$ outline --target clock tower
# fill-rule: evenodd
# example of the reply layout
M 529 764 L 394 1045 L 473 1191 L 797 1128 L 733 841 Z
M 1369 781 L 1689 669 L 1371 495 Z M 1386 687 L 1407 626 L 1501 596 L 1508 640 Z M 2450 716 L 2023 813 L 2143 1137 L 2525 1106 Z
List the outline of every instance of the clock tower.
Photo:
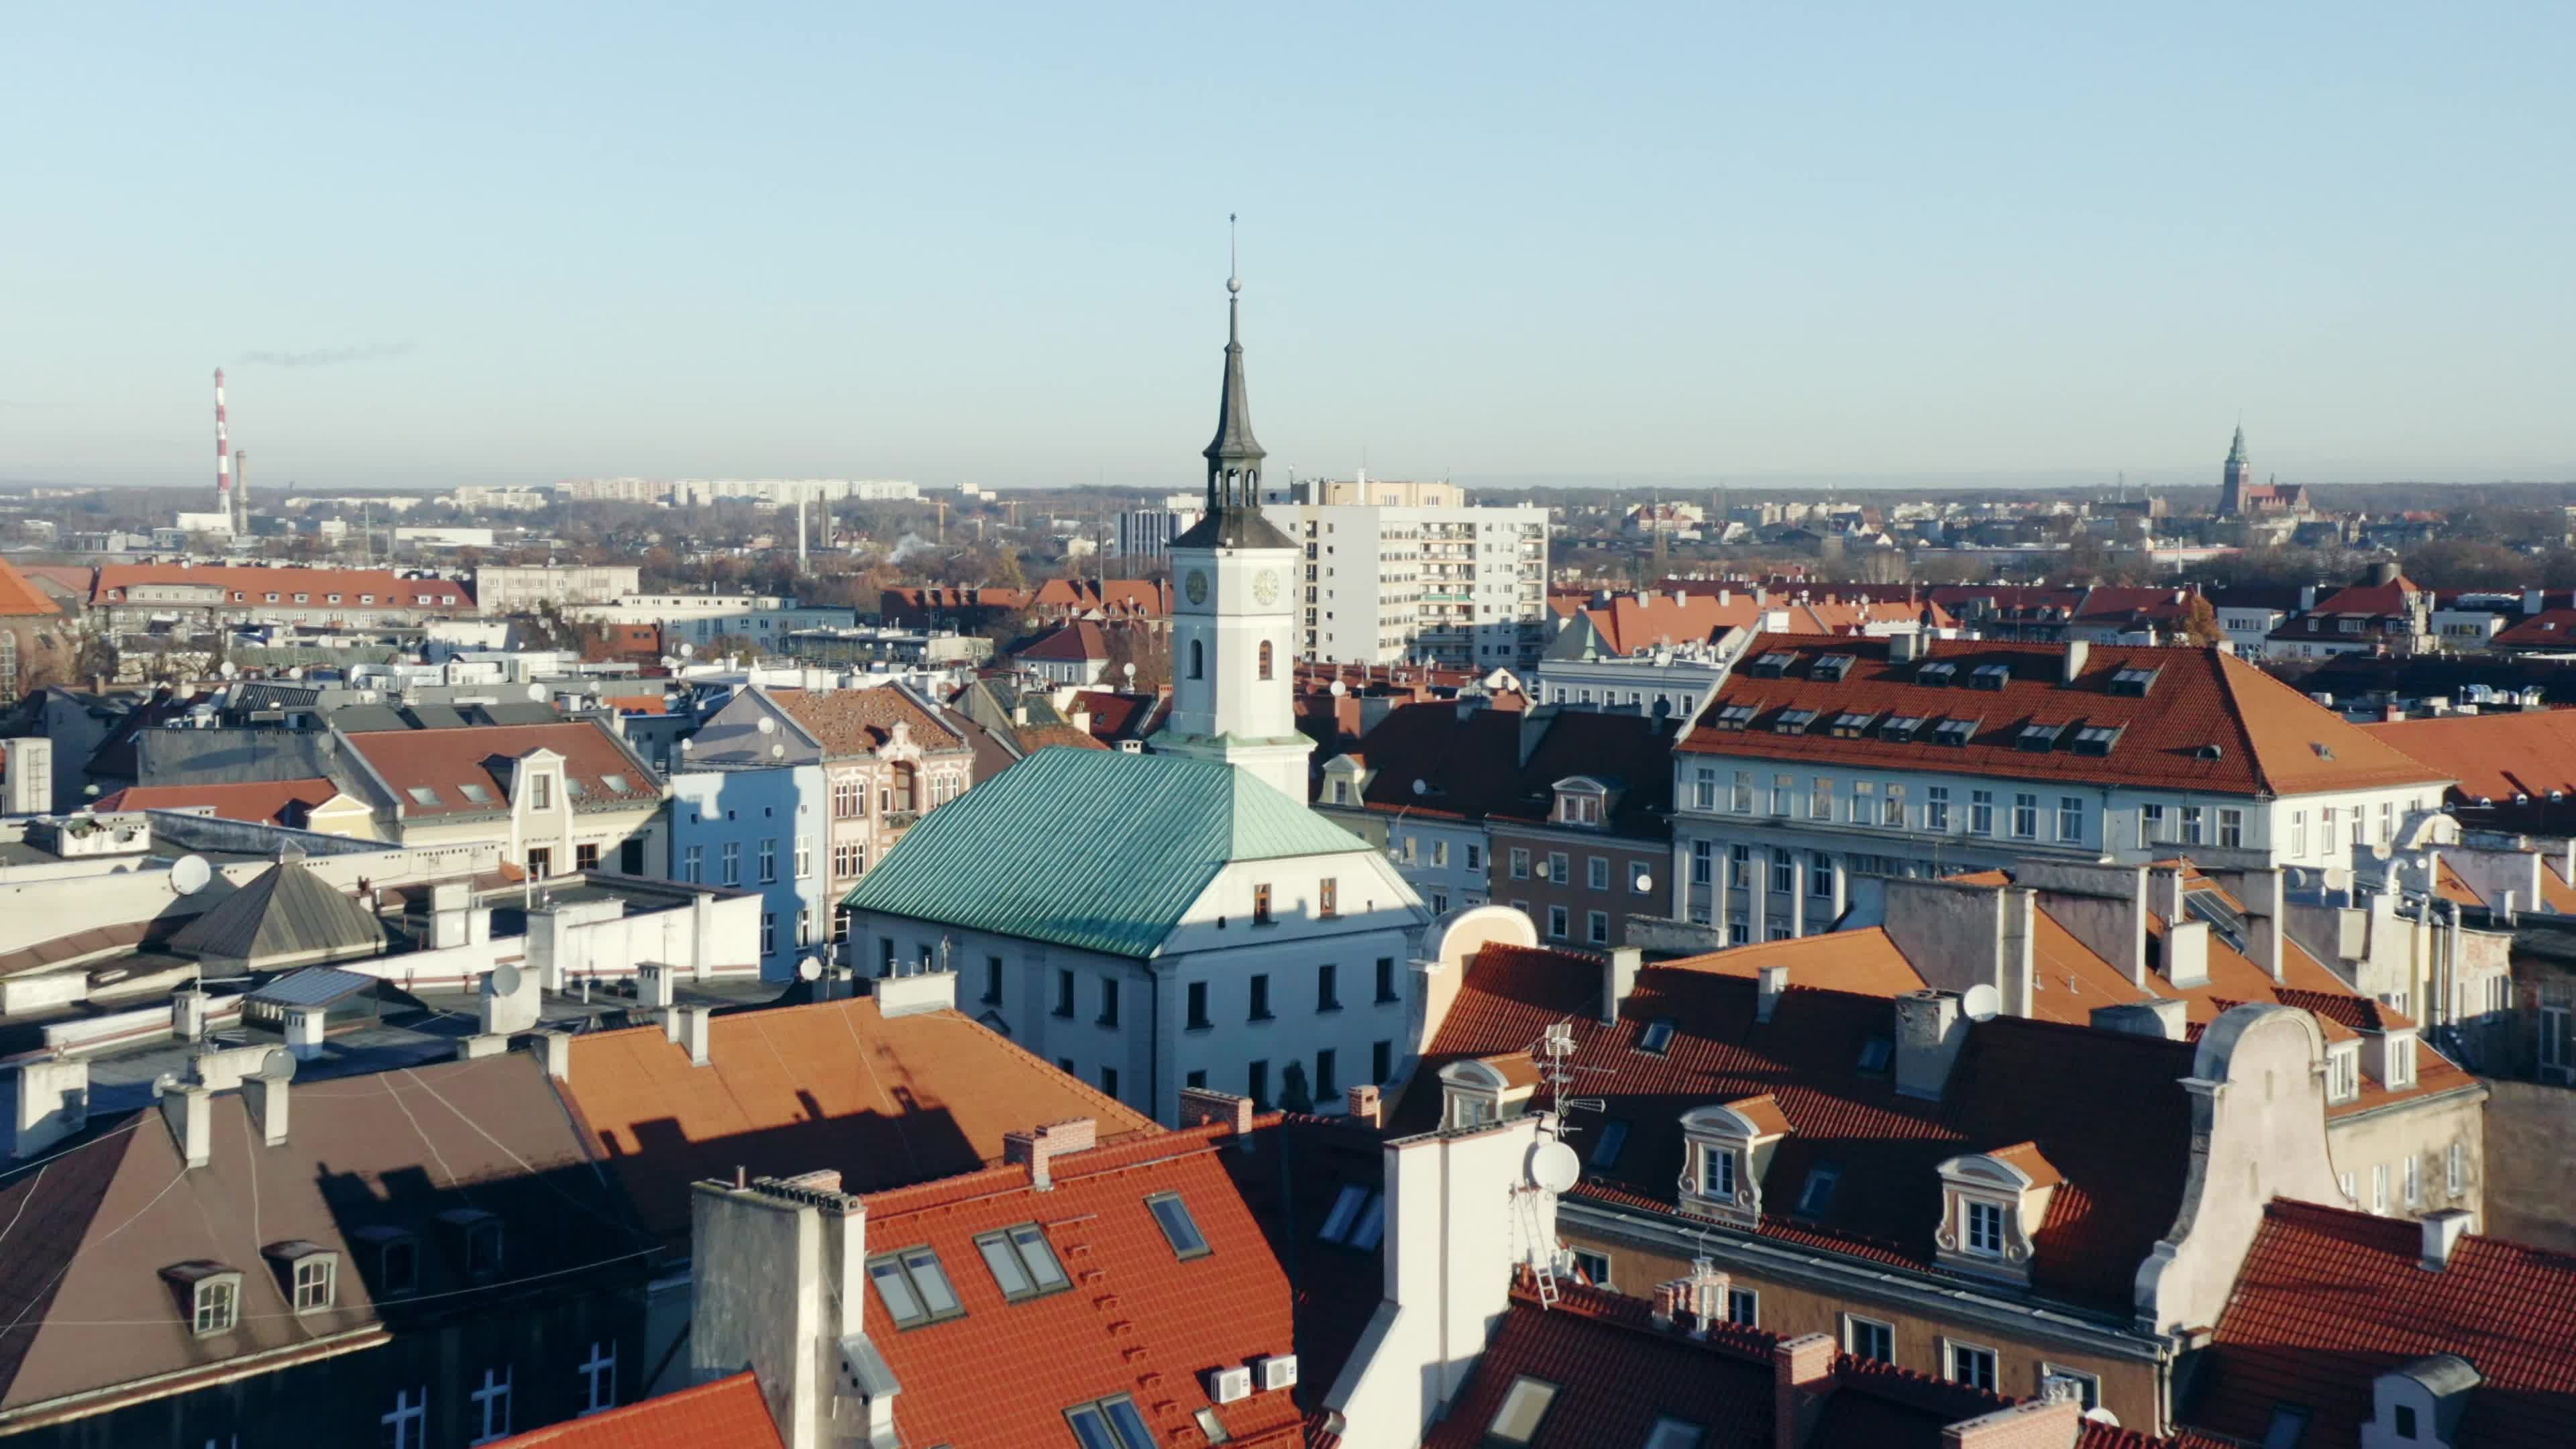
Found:
M 1298 545 L 1264 517 L 1259 508 L 1259 477 L 1265 453 L 1252 434 L 1239 331 L 1239 276 L 1229 276 L 1229 325 L 1217 431 L 1203 453 L 1207 466 L 1206 516 L 1167 548 L 1176 586 L 1172 640 L 1173 703 L 1166 726 L 1151 742 L 1157 751 L 1224 762 L 1259 777 L 1299 804 L 1306 803 L 1311 742 L 1295 729 L 1290 642 L 1299 586 Z

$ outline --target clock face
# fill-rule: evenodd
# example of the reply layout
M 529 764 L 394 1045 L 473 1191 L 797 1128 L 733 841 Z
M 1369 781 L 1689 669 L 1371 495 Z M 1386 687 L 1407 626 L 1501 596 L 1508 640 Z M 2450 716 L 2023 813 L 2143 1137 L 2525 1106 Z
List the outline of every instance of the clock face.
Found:
M 1194 605 L 1205 603 L 1208 591 L 1208 581 L 1204 570 L 1192 569 L 1186 574 L 1184 586 L 1187 599 Z
M 1275 602 L 1280 592 L 1279 576 L 1275 570 L 1264 569 L 1256 575 L 1253 585 L 1253 594 L 1257 603 L 1265 606 Z

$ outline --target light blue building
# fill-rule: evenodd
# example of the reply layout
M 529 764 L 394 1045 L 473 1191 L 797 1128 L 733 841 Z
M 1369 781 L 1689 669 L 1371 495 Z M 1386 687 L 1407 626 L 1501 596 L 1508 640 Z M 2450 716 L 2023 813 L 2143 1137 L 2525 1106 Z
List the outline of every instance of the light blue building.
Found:
M 671 762 L 670 879 L 756 891 L 764 897 L 760 943 L 764 977 L 792 979 L 798 959 L 829 940 L 830 911 L 823 869 L 827 823 L 821 751 L 783 721 L 774 701 L 756 687 L 742 690 L 678 748 Z

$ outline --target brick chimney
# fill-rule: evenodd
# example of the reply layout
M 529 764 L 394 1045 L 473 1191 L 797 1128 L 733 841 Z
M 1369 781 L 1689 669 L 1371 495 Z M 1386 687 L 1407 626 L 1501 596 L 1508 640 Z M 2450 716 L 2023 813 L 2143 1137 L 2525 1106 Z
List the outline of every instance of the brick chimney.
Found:
M 1942 1434 L 1943 1449 L 2074 1449 L 2082 1428 L 2082 1404 L 2071 1395 L 2028 1399 L 2011 1407 L 1946 1426 Z
M 1776 1342 L 1773 1350 L 1775 1377 L 1774 1449 L 1802 1449 L 1829 1388 L 1838 1345 L 1829 1334 L 1812 1333 Z
M 1217 1124 L 1229 1126 L 1236 1134 L 1249 1134 L 1252 1125 L 1254 1105 L 1250 1098 L 1205 1088 L 1182 1088 L 1178 1095 L 1178 1125 L 1183 1128 Z
M 1381 1089 L 1372 1083 L 1351 1086 L 1346 1093 L 1347 1115 L 1355 1121 L 1363 1123 L 1372 1128 L 1381 1128 L 1383 1124 L 1383 1102 Z
M 1075 1118 L 1048 1124 L 1026 1131 L 1007 1133 L 1004 1140 L 1006 1163 L 1028 1166 L 1035 1190 L 1046 1191 L 1052 1188 L 1052 1162 L 1058 1157 L 1091 1149 L 1097 1142 L 1096 1120 L 1089 1118 Z

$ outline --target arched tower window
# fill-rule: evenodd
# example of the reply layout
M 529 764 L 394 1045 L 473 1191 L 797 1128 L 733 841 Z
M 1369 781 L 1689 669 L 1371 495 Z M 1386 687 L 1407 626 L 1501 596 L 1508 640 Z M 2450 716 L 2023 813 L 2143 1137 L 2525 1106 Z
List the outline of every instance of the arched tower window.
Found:
M 1189 678 L 1196 680 L 1203 678 L 1203 644 L 1199 641 L 1193 640 L 1190 645 L 1189 666 Z
M 1267 681 L 1273 679 L 1273 645 L 1269 640 L 1262 640 L 1259 646 L 1258 657 L 1258 676 L 1260 680 Z

